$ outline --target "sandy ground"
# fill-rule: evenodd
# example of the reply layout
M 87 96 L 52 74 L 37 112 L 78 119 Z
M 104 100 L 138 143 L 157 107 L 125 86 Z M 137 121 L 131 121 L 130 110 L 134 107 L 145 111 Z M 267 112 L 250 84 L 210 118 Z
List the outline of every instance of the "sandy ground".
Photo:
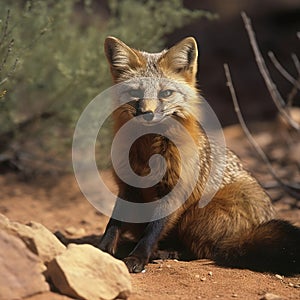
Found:
M 247 270 L 227 269 L 216 266 L 213 262 L 206 260 L 201 260 L 186 262 L 174 260 L 157 261 L 148 265 L 145 273 L 137 274 L 132 274 L 133 293 L 129 300 L 154 299 L 254 299 L 261 299 L 265 293 L 272 293 L 280 296 L 284 299 L 300 299 L 300 276 L 288 277 L 282 277 L 274 274 L 258 273 Z M 14 173 L 8 173 L 0 176 L 0 211 L 12 220 L 26 223 L 32 220 L 42 223 L 53 232 L 59 231 L 70 238 L 97 236 L 103 233 L 108 219 L 95 210 L 93 206 L 82 195 L 72 174 L 54 178 L 52 177 L 41 176 L 32 181 L 22 181 Z M 284 198 L 275 204 L 280 217 L 290 220 L 299 225 L 300 217 L 300 210 L 289 205 L 289 199 Z M 243 149 L 239 130 L 233 129 L 225 134 L 229 139 L 229 144 L 234 148 Z M 28 299 L 32 300 L 69 299 L 64 296 L 52 293 L 48 293 L 44 295 L 37 295 Z

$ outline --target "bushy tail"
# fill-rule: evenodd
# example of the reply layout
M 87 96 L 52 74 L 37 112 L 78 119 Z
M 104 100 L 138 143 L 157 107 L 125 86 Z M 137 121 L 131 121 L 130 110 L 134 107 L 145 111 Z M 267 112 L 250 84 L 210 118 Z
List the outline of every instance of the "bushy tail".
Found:
M 289 275 L 300 273 L 300 229 L 286 221 L 280 220 L 271 220 L 258 226 L 248 233 L 237 240 L 223 241 L 216 251 L 215 261 L 219 264 L 224 266 L 251 269 L 256 271 L 267 272 Z

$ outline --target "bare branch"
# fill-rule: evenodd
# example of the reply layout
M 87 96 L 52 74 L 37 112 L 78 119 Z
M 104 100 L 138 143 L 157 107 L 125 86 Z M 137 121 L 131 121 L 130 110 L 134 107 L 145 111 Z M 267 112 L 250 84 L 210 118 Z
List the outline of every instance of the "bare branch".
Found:
M 294 86 L 293 87 L 287 96 L 287 106 L 290 107 L 292 106 L 295 96 L 296 97 L 298 89 Z M 298 77 L 297 81 L 300 85 L 300 62 L 296 54 L 292 53 L 291 56 L 295 65 L 295 67 L 298 73 Z
M 272 62 L 276 68 L 281 74 L 281 75 L 298 89 L 300 90 L 300 84 L 294 77 L 289 74 L 286 70 L 280 63 L 277 59 L 272 51 L 269 51 L 268 54 Z
M 241 113 L 236 94 L 233 84 L 229 68 L 227 64 L 224 64 L 225 75 L 227 80 L 227 85 L 230 91 L 234 106 L 235 111 L 237 115 L 239 122 L 243 130 L 249 141 L 266 165 L 269 171 L 272 176 L 280 185 L 285 191 L 295 198 L 300 199 L 300 185 L 296 183 L 284 183 L 277 175 L 268 158 L 262 149 L 253 137 L 248 128 L 245 122 Z
M 299 76 L 300 76 L 300 62 L 296 54 L 294 53 L 292 53 L 291 56 L 295 65 L 297 71 Z
M 8 25 L 10 17 L 10 11 L 8 8 L 7 12 L 6 19 L 3 27 L 2 30 L 0 42 L 0 46 L 6 38 L 7 36 Z
M 300 125 L 291 118 L 288 113 L 285 109 L 286 104 L 272 80 L 261 53 L 258 47 L 254 32 L 252 28 L 251 21 L 247 16 L 245 12 L 241 13 L 250 41 L 256 60 L 258 67 L 268 89 L 272 99 L 277 108 L 281 115 L 291 127 L 300 132 Z
M 0 86 L 5 83 L 8 79 L 8 77 L 4 78 L 4 79 L 0 81 Z
M 14 43 L 14 39 L 12 39 L 9 43 L 7 47 L 6 53 L 4 57 L 0 66 L 0 72 L 1 74 L 2 70 L 6 63 L 8 58 L 10 55 L 13 49 Z
M 293 102 L 297 94 L 298 90 L 296 86 L 293 86 L 290 92 L 288 93 L 287 98 L 287 107 L 290 108 L 293 104 Z M 298 80 L 299 85 L 300 83 L 300 76 L 299 76 L 297 82 Z

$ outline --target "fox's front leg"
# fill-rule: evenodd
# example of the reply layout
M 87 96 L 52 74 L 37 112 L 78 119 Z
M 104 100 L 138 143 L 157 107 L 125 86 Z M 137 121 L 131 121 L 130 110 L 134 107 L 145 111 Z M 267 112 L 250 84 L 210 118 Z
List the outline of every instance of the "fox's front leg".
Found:
M 129 272 L 134 273 L 138 273 L 142 271 L 148 262 L 151 255 L 164 229 L 166 224 L 167 218 L 162 218 L 162 219 L 151 222 L 146 226 L 144 233 L 142 237 L 137 244 L 133 251 L 124 260 L 128 268 Z
M 109 222 L 107 225 L 104 235 L 103 235 L 99 245 L 100 250 L 104 251 L 112 255 L 114 255 L 115 254 L 119 238 L 122 222 L 115 219 L 111 218 L 110 218 Z
M 114 255 L 116 252 L 121 229 L 123 223 L 119 220 L 118 221 L 117 217 L 121 210 L 122 212 L 122 202 L 119 201 L 119 198 L 117 198 L 115 205 L 113 209 L 112 215 L 107 225 L 104 233 L 101 239 L 99 246 L 100 250 L 104 251 L 112 255 Z

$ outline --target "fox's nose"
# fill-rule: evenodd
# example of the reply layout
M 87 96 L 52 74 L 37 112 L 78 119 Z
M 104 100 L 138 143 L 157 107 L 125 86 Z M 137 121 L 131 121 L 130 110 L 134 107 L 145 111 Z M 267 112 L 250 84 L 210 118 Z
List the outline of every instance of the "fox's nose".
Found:
M 151 111 L 147 111 L 142 114 L 143 115 L 143 119 L 147 121 L 152 121 L 154 117 L 154 113 Z
M 153 111 L 143 111 L 140 109 L 137 110 L 137 115 L 141 115 L 142 116 L 144 120 L 149 121 L 153 120 L 154 116 L 154 115 Z

